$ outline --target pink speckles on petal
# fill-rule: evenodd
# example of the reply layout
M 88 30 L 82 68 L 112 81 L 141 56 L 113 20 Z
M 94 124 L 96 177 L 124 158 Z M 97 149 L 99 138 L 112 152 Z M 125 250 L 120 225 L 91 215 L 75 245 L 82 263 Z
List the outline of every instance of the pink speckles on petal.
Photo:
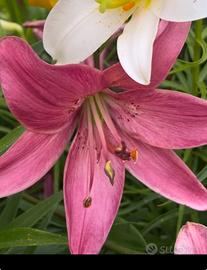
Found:
M 119 127 L 127 132 L 130 136 L 141 140 L 154 146 L 172 149 L 180 149 L 200 146 L 207 143 L 207 102 L 203 100 L 190 95 L 174 91 L 160 90 L 137 91 L 136 93 L 133 91 L 120 94 L 113 94 L 113 100 L 108 98 L 109 109 L 113 119 Z
M 74 112 L 82 104 L 84 97 L 100 91 L 105 88 L 105 84 L 101 74 L 101 72 L 86 65 L 77 65 L 57 66 L 49 65 L 40 60 L 28 45 L 19 38 L 11 37 L 0 40 L 0 80 L 6 100 L 11 110 L 16 117 L 24 126 L 33 131 L 48 133 L 53 133 L 63 129 L 74 116 Z

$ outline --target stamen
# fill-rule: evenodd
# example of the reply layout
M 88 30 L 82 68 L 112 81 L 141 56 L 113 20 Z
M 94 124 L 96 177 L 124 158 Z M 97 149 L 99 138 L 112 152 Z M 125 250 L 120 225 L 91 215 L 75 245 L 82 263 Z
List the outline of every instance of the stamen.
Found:
M 112 186 L 114 185 L 115 172 L 113 168 L 110 160 L 106 162 L 104 169 L 106 175 L 109 179 Z
M 127 150 L 125 142 L 122 141 L 122 145 L 121 147 L 117 147 L 115 150 L 115 154 L 121 159 L 125 161 L 131 161 L 131 160 L 135 162 L 137 161 L 138 157 L 138 153 L 137 149 L 134 149 L 131 151 L 130 152 L 128 151 Z
M 107 150 L 107 144 L 106 142 L 104 133 L 102 125 L 100 118 L 100 116 L 98 114 L 94 99 L 92 98 L 94 97 L 89 97 L 89 100 L 91 108 L 93 115 L 96 125 L 101 141 L 103 148 L 104 152 L 106 153 L 104 153 L 106 156 Z
M 89 208 L 91 206 L 92 202 L 92 198 L 90 197 L 86 197 L 83 202 L 84 209 L 85 208 Z
M 135 164 L 138 158 L 138 153 L 137 149 L 133 149 L 130 153 L 131 160 L 135 162 Z
M 110 115 L 109 114 L 108 110 L 105 104 L 98 94 L 95 97 L 96 102 L 101 113 L 103 118 L 111 133 L 117 142 L 118 143 L 120 143 L 121 139 L 118 133 L 116 128 L 115 127 Z
M 94 166 L 95 162 L 94 157 L 94 137 L 93 130 L 92 119 L 91 110 L 89 105 L 87 102 L 87 113 L 88 131 L 88 139 L 89 145 L 90 161 L 89 159 L 90 165 L 90 177 L 88 185 L 88 192 L 90 192 L 93 183 L 94 175 Z

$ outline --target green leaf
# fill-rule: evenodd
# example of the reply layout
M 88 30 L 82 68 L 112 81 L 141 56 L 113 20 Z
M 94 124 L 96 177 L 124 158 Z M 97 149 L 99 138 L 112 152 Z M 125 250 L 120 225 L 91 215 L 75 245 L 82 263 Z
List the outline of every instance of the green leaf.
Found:
M 197 177 L 198 177 L 200 181 L 204 181 L 207 177 L 207 165 L 198 173 Z
M 23 133 L 24 129 L 22 126 L 18 126 L 18 127 L 14 129 L 1 139 L 0 140 L 0 155 L 4 153 L 20 136 Z
M 33 246 L 54 245 L 66 245 L 67 243 L 67 237 L 65 236 L 60 235 L 43 231 L 35 229 L 29 228 L 11 228 L 9 229 L 0 231 L 0 248 L 20 247 L 21 246 Z
M 33 226 L 39 221 L 46 215 L 51 211 L 52 211 L 55 205 L 62 200 L 63 196 L 63 194 L 62 192 L 58 192 L 47 199 L 38 203 L 34 206 L 19 216 L 9 224 L 9 227 L 26 227 Z
M 200 59 L 196 61 L 192 61 L 192 62 L 181 60 L 177 60 L 176 64 L 172 71 L 169 73 L 170 75 L 186 70 L 186 69 L 195 67 L 202 64 L 203 63 L 207 60 L 207 45 L 205 41 L 196 40 L 196 41 L 200 46 L 202 49 L 202 55 Z
M 2 212 L 0 216 L 0 229 L 5 228 L 15 217 L 16 216 L 19 205 L 21 198 L 21 193 L 17 194 L 6 199 L 6 205 Z
M 171 210 L 159 216 L 158 216 L 148 224 L 144 230 L 142 231 L 142 235 L 146 237 L 147 234 L 152 230 L 159 227 L 160 226 L 164 223 L 170 220 L 171 220 L 175 219 L 178 215 L 177 209 L 175 208 L 176 209 L 171 209 Z M 189 214 L 189 209 L 186 209 L 185 214 L 184 212 L 185 216 L 188 212 Z
M 53 63 L 53 61 L 49 54 L 46 52 L 43 46 L 43 42 L 41 41 L 36 42 L 33 46 L 32 46 L 34 50 L 39 56 L 41 58 L 48 63 Z

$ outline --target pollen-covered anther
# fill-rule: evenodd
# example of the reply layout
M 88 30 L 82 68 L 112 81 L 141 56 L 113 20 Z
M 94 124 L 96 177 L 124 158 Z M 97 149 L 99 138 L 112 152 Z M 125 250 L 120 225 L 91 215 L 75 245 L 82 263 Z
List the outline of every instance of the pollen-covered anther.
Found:
M 131 160 L 135 162 L 135 164 L 138 158 L 138 150 L 137 149 L 133 149 L 130 153 Z
M 89 208 L 91 206 L 92 202 L 92 198 L 90 197 L 86 197 L 83 202 L 84 209 L 85 208 Z
M 110 160 L 106 162 L 104 169 L 106 176 L 109 178 L 111 185 L 114 185 L 115 172 L 112 166 L 112 164 Z
M 131 160 L 135 162 L 137 161 L 138 157 L 138 153 L 137 149 L 133 149 L 133 150 L 129 152 L 128 150 L 127 152 L 127 148 L 125 142 L 122 141 L 121 144 L 121 146 L 118 146 L 115 150 L 115 152 L 116 156 L 117 156 L 124 161 L 131 161 Z

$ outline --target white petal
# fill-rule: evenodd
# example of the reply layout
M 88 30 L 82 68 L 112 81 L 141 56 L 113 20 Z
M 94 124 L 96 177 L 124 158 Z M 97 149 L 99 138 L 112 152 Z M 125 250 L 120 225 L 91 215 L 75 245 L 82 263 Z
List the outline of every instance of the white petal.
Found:
M 178 22 L 191 21 L 207 17 L 207 0 L 156 0 L 152 2 L 152 9 L 155 13 L 156 15 L 165 20 Z
M 124 12 L 121 8 L 107 11 L 103 14 L 99 12 L 99 5 L 93 0 L 60 0 L 50 13 L 45 24 L 43 41 L 46 51 L 60 64 L 78 63 L 84 60 L 97 50 L 126 20 L 130 16 L 132 11 L 128 12 Z
M 128 75 L 134 80 L 142 84 L 146 85 L 150 83 L 151 73 L 153 45 L 158 29 L 159 22 L 159 18 L 153 14 L 150 10 L 141 9 L 137 9 L 133 16 L 131 20 L 125 27 L 123 34 L 119 37 L 117 45 L 117 49 L 120 62 L 122 66 Z

